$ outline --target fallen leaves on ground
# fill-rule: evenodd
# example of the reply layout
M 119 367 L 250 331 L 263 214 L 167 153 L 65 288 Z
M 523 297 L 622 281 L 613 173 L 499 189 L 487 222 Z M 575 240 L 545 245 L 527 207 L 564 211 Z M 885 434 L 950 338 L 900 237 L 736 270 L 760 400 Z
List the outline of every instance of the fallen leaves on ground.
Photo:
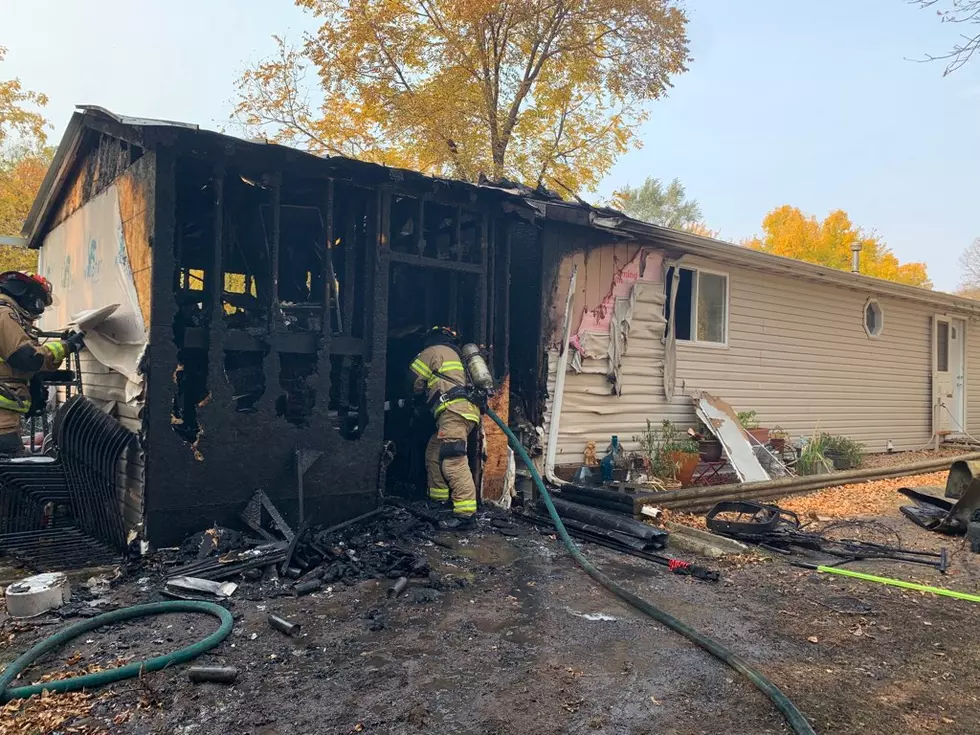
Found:
M 60 694 L 45 692 L 25 700 L 13 700 L 0 708 L 0 729 L 6 735 L 49 735 L 56 732 L 70 732 L 79 735 L 98 735 L 109 732 L 104 727 L 77 722 L 90 716 L 96 700 L 92 695 L 79 692 Z M 68 727 L 72 723 L 79 723 Z
M 705 519 L 703 514 L 694 514 L 668 509 L 662 509 L 662 514 L 655 525 L 666 525 L 668 521 L 682 525 L 695 528 L 706 529 Z
M 90 715 L 95 704 L 110 695 L 95 696 L 84 692 L 54 693 L 45 691 L 28 699 L 14 700 L 0 707 L 0 731 L 5 735 L 50 735 L 54 733 L 71 733 L 75 735 L 106 735 L 109 731 L 99 723 L 85 721 Z M 39 684 L 96 672 L 123 664 L 117 660 L 113 666 L 106 667 L 90 664 L 77 670 L 65 670 L 48 673 L 38 679 Z M 82 657 L 76 652 L 66 662 L 66 667 L 78 664 Z
M 804 495 L 790 496 L 773 501 L 782 508 L 797 513 L 802 521 L 827 518 L 832 519 L 882 515 L 910 501 L 896 491 L 901 487 L 935 486 L 944 487 L 949 471 L 945 471 L 913 476 L 848 484 L 830 487 Z

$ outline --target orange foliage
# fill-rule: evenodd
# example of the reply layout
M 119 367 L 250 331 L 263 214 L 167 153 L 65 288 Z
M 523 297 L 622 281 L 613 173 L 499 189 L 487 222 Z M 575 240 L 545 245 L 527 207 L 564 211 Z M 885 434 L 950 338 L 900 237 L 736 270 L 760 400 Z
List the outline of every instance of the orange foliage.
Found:
M 636 130 L 647 114 L 647 103 L 664 95 L 674 75 L 685 71 L 688 57 L 685 14 L 676 0 L 595 0 L 568 2 L 513 0 L 296 0 L 297 4 L 320 20 L 321 26 L 296 48 L 277 36 L 278 55 L 246 71 L 240 81 L 236 117 L 247 127 L 270 128 L 276 141 L 301 145 L 315 152 L 346 155 L 395 166 L 476 181 L 480 173 L 546 185 L 565 192 L 594 188 L 620 153 L 638 145 Z M 304 88 L 307 76 L 317 81 L 315 92 Z
M 849 271 L 852 263 L 852 244 L 861 244 L 860 267 L 862 274 L 924 288 L 931 288 L 932 284 L 928 276 L 925 263 L 917 262 L 902 264 L 877 234 L 866 232 L 854 225 L 843 210 L 832 211 L 822 222 L 794 207 L 785 205 L 770 211 L 763 220 L 763 235 L 742 243 L 748 247 L 773 254 L 827 266 L 835 269 Z

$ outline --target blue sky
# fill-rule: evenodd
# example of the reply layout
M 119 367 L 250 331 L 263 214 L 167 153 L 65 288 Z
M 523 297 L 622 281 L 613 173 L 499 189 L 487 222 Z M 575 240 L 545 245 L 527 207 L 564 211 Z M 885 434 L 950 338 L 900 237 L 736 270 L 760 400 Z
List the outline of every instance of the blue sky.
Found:
M 903 261 L 925 260 L 937 288 L 952 290 L 958 282 L 957 257 L 980 232 L 980 147 L 975 143 L 980 117 L 980 58 L 945 80 L 942 65 L 909 61 L 951 47 L 956 32 L 901 0 L 688 0 L 693 62 L 666 99 L 656 104 L 642 132 L 644 147 L 621 158 L 599 190 L 602 197 L 624 183 L 639 183 L 647 175 L 668 179 L 679 177 L 702 206 L 708 225 L 735 242 L 758 232 L 763 215 L 775 206 L 791 204 L 819 216 L 840 207 L 860 226 L 877 231 Z M 97 104 L 127 114 L 191 121 L 213 129 L 225 125 L 234 100 L 234 82 L 243 67 L 272 51 L 271 33 L 298 36 L 311 20 L 286 0 L 171 0 L 167 2 L 104 0 L 95 3 L 55 0 L 36 4 L 15 0 L 0 0 L 0 44 L 10 49 L 0 71 L 51 97 L 47 112 L 59 136 L 76 103 Z

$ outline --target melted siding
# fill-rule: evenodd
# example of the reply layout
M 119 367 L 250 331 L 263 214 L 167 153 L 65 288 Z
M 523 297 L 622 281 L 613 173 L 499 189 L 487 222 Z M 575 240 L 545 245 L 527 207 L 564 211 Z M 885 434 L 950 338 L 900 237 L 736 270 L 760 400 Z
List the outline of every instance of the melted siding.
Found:
M 625 354 L 622 361 L 622 396 L 615 396 L 606 374 L 608 360 L 583 360 L 583 373 L 569 373 L 566 378 L 559 433 L 557 464 L 573 464 L 582 462 L 583 452 L 588 441 L 593 440 L 601 457 L 612 435 L 617 435 L 627 452 L 639 448 L 633 438 L 644 432 L 647 419 L 656 424 L 664 417 L 683 424 L 692 423 L 693 411 L 689 398 L 679 395 L 672 404 L 668 404 L 663 394 L 663 363 L 664 347 L 661 339 L 662 333 L 663 283 L 656 281 L 636 281 L 636 305 Z M 552 350 L 549 355 L 548 396 L 553 395 L 556 376 L 557 350 Z M 551 398 L 543 425 L 546 433 L 549 429 Z

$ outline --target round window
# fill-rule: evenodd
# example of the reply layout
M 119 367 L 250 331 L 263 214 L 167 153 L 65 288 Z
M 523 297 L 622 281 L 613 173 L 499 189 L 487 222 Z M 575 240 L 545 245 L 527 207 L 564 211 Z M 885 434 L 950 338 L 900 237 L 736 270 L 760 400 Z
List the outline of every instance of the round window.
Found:
M 866 303 L 864 311 L 864 326 L 867 333 L 870 337 L 877 337 L 881 334 L 883 327 L 883 313 L 880 305 L 876 299 L 869 299 Z

